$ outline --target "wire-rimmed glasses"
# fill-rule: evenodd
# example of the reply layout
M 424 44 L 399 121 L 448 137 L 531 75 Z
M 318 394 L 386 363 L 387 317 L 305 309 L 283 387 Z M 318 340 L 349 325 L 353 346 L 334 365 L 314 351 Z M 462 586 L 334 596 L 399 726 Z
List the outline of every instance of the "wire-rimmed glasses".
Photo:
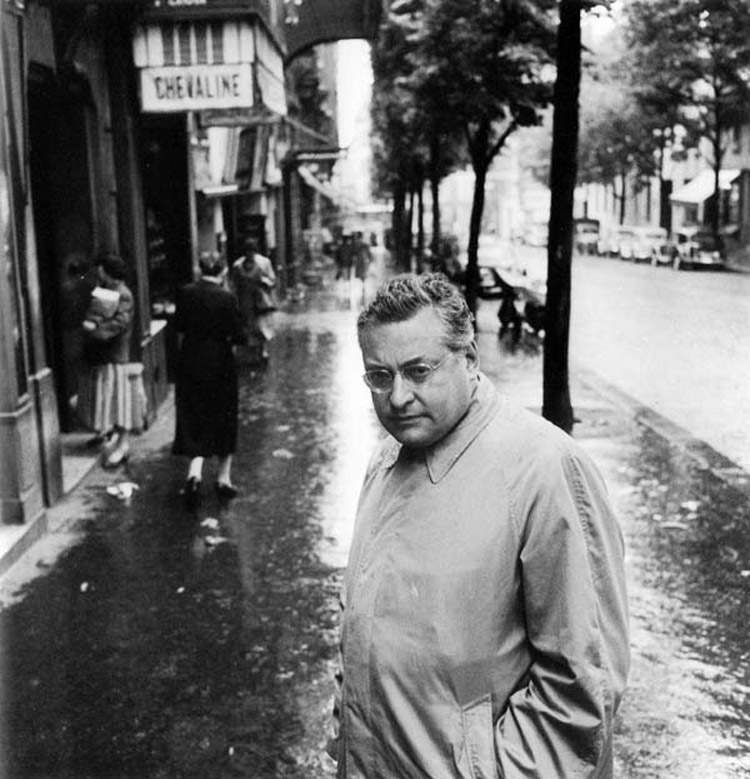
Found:
M 377 368 L 366 371 L 363 375 L 363 379 L 370 390 L 376 394 L 385 394 L 392 391 L 396 375 L 400 374 L 405 382 L 413 386 L 424 384 L 429 380 L 436 370 L 440 368 L 455 352 L 450 352 L 434 365 L 424 362 L 420 362 L 408 364 L 394 372 L 385 368 Z

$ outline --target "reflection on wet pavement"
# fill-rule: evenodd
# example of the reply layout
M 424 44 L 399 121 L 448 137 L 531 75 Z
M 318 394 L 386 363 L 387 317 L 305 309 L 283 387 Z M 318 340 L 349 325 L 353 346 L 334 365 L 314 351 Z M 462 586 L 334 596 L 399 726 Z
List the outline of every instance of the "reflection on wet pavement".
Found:
M 619 718 L 618 739 L 619 777 L 750 777 L 750 697 L 747 630 L 749 582 L 746 566 L 750 556 L 747 497 L 701 470 L 683 452 L 671 447 L 649 430 L 636 430 L 626 458 L 618 451 L 607 475 L 616 497 L 628 544 L 633 660 L 631 680 Z

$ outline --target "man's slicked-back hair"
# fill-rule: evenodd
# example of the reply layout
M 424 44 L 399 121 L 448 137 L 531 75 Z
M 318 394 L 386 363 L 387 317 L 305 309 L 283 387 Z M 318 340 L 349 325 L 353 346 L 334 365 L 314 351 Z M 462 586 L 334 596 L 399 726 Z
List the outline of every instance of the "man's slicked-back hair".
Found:
M 462 294 L 443 273 L 427 273 L 418 275 L 412 274 L 399 275 L 385 282 L 378 290 L 373 300 L 360 314 L 357 321 L 357 330 L 360 343 L 365 332 L 372 327 L 409 320 L 423 309 L 432 308 L 444 324 L 447 347 L 459 351 L 468 347 L 474 338 L 473 317 Z

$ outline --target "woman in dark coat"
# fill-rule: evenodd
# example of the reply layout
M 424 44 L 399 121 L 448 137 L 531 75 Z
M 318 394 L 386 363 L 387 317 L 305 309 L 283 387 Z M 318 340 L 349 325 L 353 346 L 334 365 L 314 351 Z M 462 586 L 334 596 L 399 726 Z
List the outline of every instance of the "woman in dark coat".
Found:
M 231 481 L 231 462 L 236 446 L 238 419 L 238 382 L 233 346 L 245 341 L 241 316 L 236 297 L 221 285 L 227 269 L 221 260 L 201 259 L 202 279 L 184 287 L 178 296 L 175 317 L 176 329 L 181 338 L 176 375 L 176 432 L 172 453 L 191 457 L 185 492 L 189 500 L 197 500 L 200 494 L 203 464 L 206 457 L 216 456 L 220 459 L 215 489 L 220 497 L 231 498 L 238 493 Z

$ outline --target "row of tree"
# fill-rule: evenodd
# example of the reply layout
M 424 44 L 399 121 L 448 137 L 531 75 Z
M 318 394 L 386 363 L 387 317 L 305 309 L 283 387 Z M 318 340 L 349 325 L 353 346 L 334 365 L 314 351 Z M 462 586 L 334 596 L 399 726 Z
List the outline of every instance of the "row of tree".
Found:
M 393 195 L 395 251 L 401 264 L 408 265 L 411 246 L 411 225 L 416 210 L 418 257 L 424 240 L 422 192 L 428 181 L 432 196 L 432 253 L 438 256 L 441 246 L 439 183 L 450 171 L 470 163 L 476 176 L 469 234 L 467 296 L 473 308 L 477 292 L 476 251 L 484 201 L 484 186 L 490 165 L 511 134 L 520 127 L 538 124 L 552 97 L 556 10 L 556 0 L 393 0 L 373 53 L 373 127 L 376 188 Z
M 553 139 L 550 170 L 551 202 L 544 368 L 544 415 L 570 432 L 574 421 L 568 389 L 567 345 L 569 328 L 573 198 L 576 176 L 581 11 L 595 5 L 588 0 L 394 0 L 373 53 L 373 146 L 377 188 L 390 194 L 394 202 L 393 228 L 396 257 L 402 267 L 409 268 L 412 239 L 412 221 L 417 210 L 418 257 L 424 242 L 421 194 L 428 180 L 432 194 L 432 252 L 441 255 L 439 182 L 456 167 L 470 163 L 475 177 L 465 275 L 466 295 L 469 306 L 475 313 L 479 288 L 478 249 L 487 174 L 494 159 L 517 129 L 541 124 L 549 105 L 554 102 Z
M 746 120 L 750 103 L 750 5 L 744 0 L 625 0 L 618 18 L 623 47 L 586 64 L 579 149 L 579 94 L 581 78 L 581 14 L 606 9 L 610 3 L 591 0 L 393 0 L 373 52 L 373 145 L 376 190 L 393 198 L 395 251 L 400 267 L 410 268 L 413 220 L 417 222 L 417 255 L 421 257 L 424 241 L 422 193 L 427 182 L 432 192 L 432 253 L 439 257 L 441 248 L 439 184 L 453 169 L 471 164 L 475 177 L 465 278 L 467 302 L 475 312 L 479 281 L 477 255 L 487 171 L 515 130 L 541 124 L 550 104 L 554 104 L 549 173 L 551 195 L 544 364 L 544 416 L 570 431 L 574 421 L 568 388 L 568 344 L 574 189 L 578 182 L 617 184 L 624 216 L 626 182 L 661 174 L 664 157 L 678 132 L 682 148 L 709 142 L 717 192 L 728 132 Z M 715 208 L 714 231 L 719 233 L 719 212 Z
M 660 178 L 660 192 L 665 192 L 662 179 L 667 154 L 678 160 L 691 149 L 702 152 L 714 172 L 714 190 L 718 204 L 719 174 L 733 133 L 750 119 L 750 5 L 744 0 L 631 0 L 623 5 L 619 27 L 608 42 L 607 52 L 590 65 L 583 79 L 582 123 L 579 152 L 579 181 L 610 184 L 619 197 L 620 221 L 624 220 L 629 181 L 636 189 L 653 177 Z M 721 211 L 716 207 L 710 210 L 713 231 L 719 239 Z

